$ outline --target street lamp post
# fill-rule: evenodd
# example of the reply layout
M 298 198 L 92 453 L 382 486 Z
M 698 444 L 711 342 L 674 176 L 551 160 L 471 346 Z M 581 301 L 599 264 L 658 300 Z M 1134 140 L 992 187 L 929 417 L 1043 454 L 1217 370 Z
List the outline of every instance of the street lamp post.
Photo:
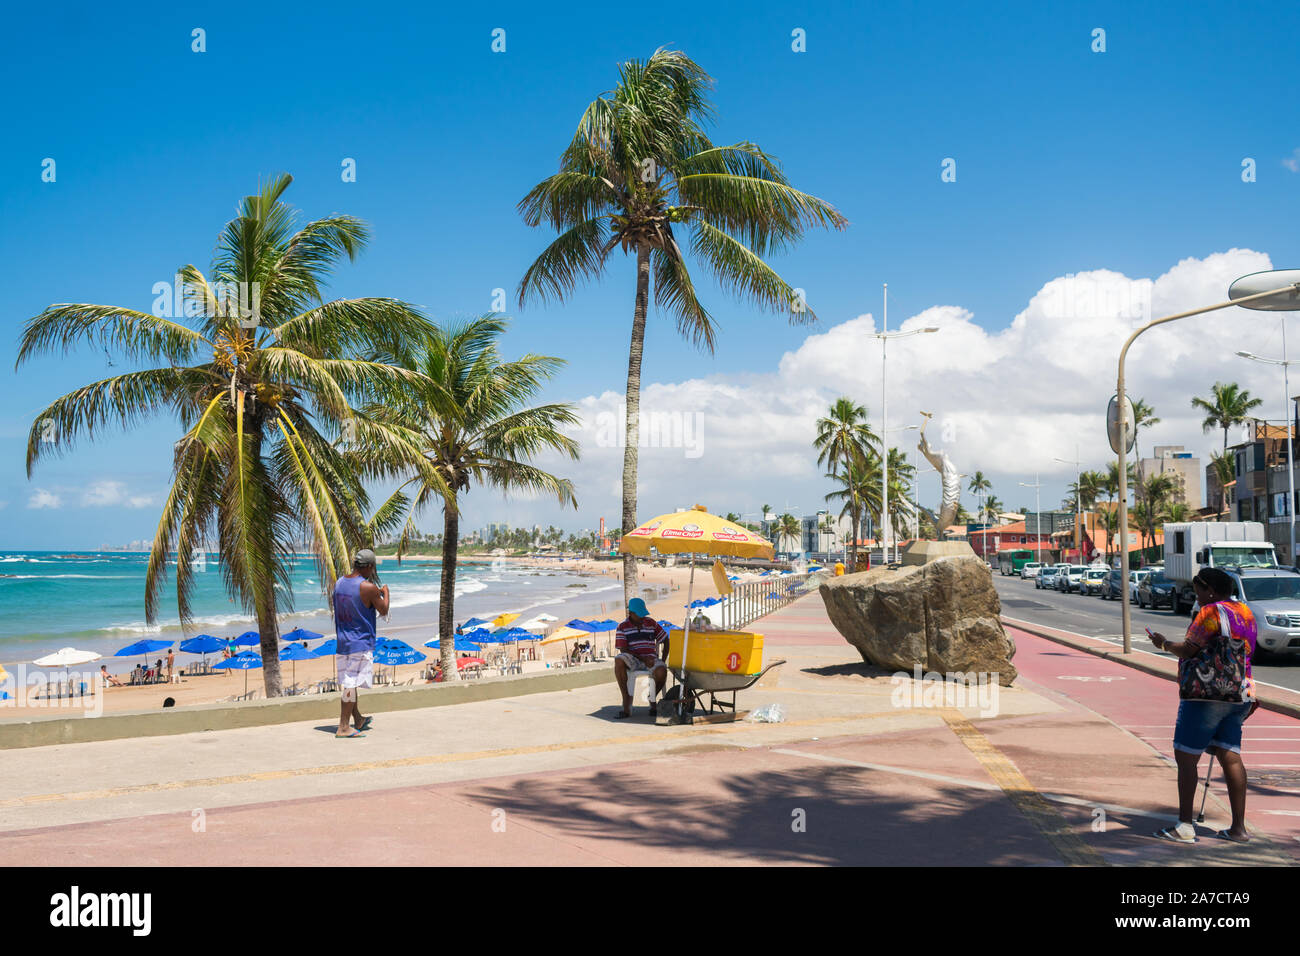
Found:
M 1288 485 L 1289 489 L 1287 511 L 1289 519 L 1289 545 L 1288 560 L 1292 565 L 1296 564 L 1295 486 L 1294 482 L 1293 429 L 1293 421 L 1290 411 L 1289 368 L 1290 363 L 1287 358 L 1285 317 L 1282 319 L 1283 358 L 1280 360 L 1262 357 L 1246 351 L 1237 351 L 1238 356 L 1263 363 L 1282 366 L 1284 373 L 1284 420 L 1287 430 L 1287 456 Z
M 887 341 L 892 338 L 900 338 L 916 334 L 937 332 L 938 327 L 930 327 L 889 333 L 887 325 L 887 282 L 883 287 L 882 331 L 876 334 L 882 345 L 882 429 L 881 433 L 882 451 L 882 523 L 884 536 L 882 540 L 882 562 L 888 564 L 889 547 L 888 492 L 888 442 L 886 368 Z
M 1126 341 L 1119 354 L 1116 398 L 1120 409 L 1117 447 L 1119 491 L 1121 566 L 1121 586 L 1123 653 L 1132 654 L 1130 597 L 1127 585 L 1130 570 L 1128 538 L 1127 483 L 1126 460 L 1131 424 L 1125 389 L 1125 361 L 1129 350 L 1139 335 L 1157 325 L 1233 306 L 1240 306 L 1271 311 L 1294 311 L 1300 308 L 1300 270 L 1290 270 L 1285 272 L 1259 273 L 1237 279 L 1230 288 L 1228 301 L 1154 319 L 1132 333 Z
M 1040 477 L 1036 472 L 1036 481 L 1033 485 L 1023 482 L 1018 482 L 1021 486 L 1035 489 L 1036 520 L 1035 527 L 1036 540 L 1035 542 L 1036 558 L 1041 565 L 1041 517 L 1040 494 L 1041 483 Z
M 1076 467 L 1076 507 L 1075 542 L 1078 559 L 1081 563 L 1083 559 L 1080 523 L 1082 519 L 1081 502 L 1081 462 L 1079 456 L 1079 447 L 1076 442 L 1076 459 L 1072 461 L 1056 457 L 1055 461 L 1062 463 L 1074 463 Z

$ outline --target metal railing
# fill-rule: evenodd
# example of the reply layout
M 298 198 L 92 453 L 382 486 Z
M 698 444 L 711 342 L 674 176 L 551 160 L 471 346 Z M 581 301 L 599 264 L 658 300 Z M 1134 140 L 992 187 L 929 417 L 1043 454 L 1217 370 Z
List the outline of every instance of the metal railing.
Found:
M 725 598 L 722 604 L 711 609 L 704 609 L 704 613 L 714 621 L 715 625 L 725 630 L 738 630 L 761 616 L 784 607 L 815 589 L 818 577 L 825 577 L 825 571 L 799 574 L 773 575 L 763 580 L 733 584 L 733 593 Z

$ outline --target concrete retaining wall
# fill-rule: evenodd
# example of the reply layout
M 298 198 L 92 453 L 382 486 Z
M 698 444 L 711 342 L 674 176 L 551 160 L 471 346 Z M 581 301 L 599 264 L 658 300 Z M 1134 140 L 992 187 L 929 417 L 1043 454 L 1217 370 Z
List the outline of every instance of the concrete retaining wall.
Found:
M 113 712 L 96 717 L 26 717 L 0 721 L 0 750 L 138 737 L 179 734 L 313 720 L 338 722 L 340 694 L 326 694 L 154 710 Z M 450 684 L 427 684 L 362 691 L 363 712 L 369 714 L 440 706 L 580 688 L 613 682 L 612 670 L 608 664 L 509 678 L 490 678 Z

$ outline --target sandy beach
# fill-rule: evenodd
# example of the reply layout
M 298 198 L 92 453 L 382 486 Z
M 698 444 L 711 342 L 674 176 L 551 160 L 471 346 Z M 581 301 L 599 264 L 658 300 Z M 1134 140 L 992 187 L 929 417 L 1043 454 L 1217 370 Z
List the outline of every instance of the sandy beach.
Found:
M 217 671 L 211 674 L 179 677 L 179 682 L 104 688 L 103 712 L 161 709 L 166 698 L 173 698 L 177 707 L 218 702 L 245 694 L 245 674 L 249 691 L 257 690 L 260 698 L 263 684 L 262 671 Z M 683 625 L 690 568 L 685 566 L 666 567 L 642 561 L 637 573 L 651 617 Z M 622 580 L 622 560 L 609 560 L 473 556 L 460 558 L 458 564 L 500 561 L 525 569 L 547 571 L 561 570 L 586 577 Z M 421 646 L 437 636 L 437 604 L 419 608 L 429 619 L 411 622 L 408 609 L 401 624 L 380 621 L 380 634 L 398 638 L 434 657 L 437 653 Z M 281 663 L 284 685 L 305 687 L 334 676 L 334 658 L 328 657 L 314 660 Z M 83 704 L 64 700 L 18 706 L 11 701 L 0 702 L 0 720 L 80 713 Z M 619 591 L 607 591 L 578 617 L 621 620 L 626 616 Z M 701 561 L 695 569 L 693 597 L 717 596 L 707 563 Z M 528 665 L 537 669 L 560 660 L 565 652 L 563 643 L 542 647 L 533 645 L 539 663 Z M 125 659 L 104 659 L 78 668 L 83 674 L 104 664 L 124 678 L 136 662 Z M 395 681 L 421 680 L 428 662 L 382 669 L 396 674 Z M 193 655 L 176 653 L 176 671 L 199 659 Z M 406 555 L 403 561 L 438 560 L 441 555 Z M 385 567 L 397 567 L 393 557 L 381 557 L 379 571 L 382 578 Z M 600 634 L 593 643 L 612 642 L 612 635 Z M 220 661 L 222 654 L 209 655 L 210 664 Z M 522 610 L 503 606 L 497 613 Z M 458 622 L 467 616 L 457 611 Z

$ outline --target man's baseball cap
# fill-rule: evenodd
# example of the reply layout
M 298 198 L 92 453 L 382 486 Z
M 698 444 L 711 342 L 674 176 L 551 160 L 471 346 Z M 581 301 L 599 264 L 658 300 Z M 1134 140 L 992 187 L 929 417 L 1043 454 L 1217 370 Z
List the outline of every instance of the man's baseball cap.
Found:
M 628 606 L 629 612 L 635 614 L 640 617 L 648 616 L 648 611 L 643 599 L 639 598 L 634 598 L 629 601 Z
M 369 549 L 360 549 L 355 554 L 353 560 L 354 565 L 361 566 L 361 565 L 376 566 L 377 559 L 374 551 Z

